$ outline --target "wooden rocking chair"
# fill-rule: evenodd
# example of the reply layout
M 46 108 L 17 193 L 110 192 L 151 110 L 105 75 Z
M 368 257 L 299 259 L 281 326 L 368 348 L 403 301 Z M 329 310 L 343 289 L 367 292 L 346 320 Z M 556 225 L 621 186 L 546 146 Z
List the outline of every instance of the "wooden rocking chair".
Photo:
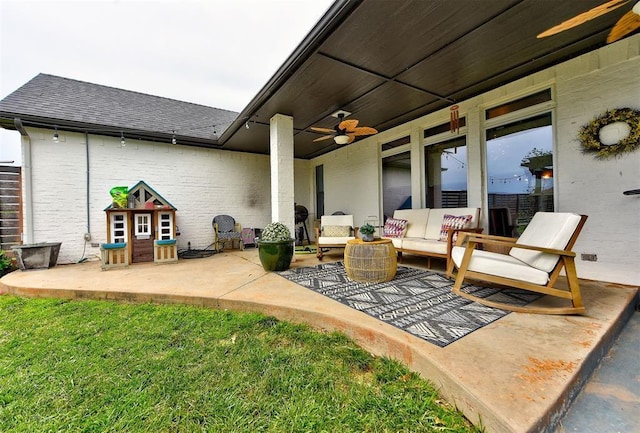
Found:
M 452 277 L 454 264 L 458 270 L 453 290 L 455 294 L 485 305 L 511 311 L 544 314 L 583 314 L 586 310 L 583 305 L 574 261 L 575 253 L 571 251 L 588 216 L 569 213 L 537 212 L 519 239 L 506 237 L 461 232 L 456 245 L 452 250 L 452 259 L 447 271 L 447 276 Z M 571 306 L 529 307 L 518 306 L 479 297 L 462 291 L 461 287 L 465 279 L 488 283 L 495 288 L 513 287 L 571 300 Z M 554 287 L 563 267 L 565 271 L 569 290 Z M 477 245 L 484 245 L 487 250 L 494 246 L 511 249 L 505 254 L 476 249 Z

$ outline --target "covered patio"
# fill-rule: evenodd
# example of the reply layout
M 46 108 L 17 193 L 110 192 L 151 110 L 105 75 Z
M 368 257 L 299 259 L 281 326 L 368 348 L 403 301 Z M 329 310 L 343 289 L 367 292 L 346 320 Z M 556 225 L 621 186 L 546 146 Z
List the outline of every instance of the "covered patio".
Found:
M 637 302 L 637 287 L 582 280 L 581 284 L 588 313 L 583 316 L 552 316 L 512 313 L 442 348 L 289 281 L 277 274 L 265 272 L 260 264 L 256 248 L 226 252 L 206 258 L 179 260 L 177 264 L 156 265 L 149 263 L 136 264 L 126 268 L 102 271 L 98 262 L 58 266 L 49 269 L 10 273 L 0 280 L 0 292 L 19 296 L 115 300 L 131 302 L 178 303 L 238 311 L 260 312 L 284 320 L 309 324 L 318 329 L 341 331 L 373 354 L 399 360 L 437 386 L 444 397 L 461 410 L 473 423 L 493 432 L 553 431 L 576 395 L 631 315 Z M 319 263 L 314 254 L 297 255 L 293 267 L 313 266 Z M 342 260 L 341 250 L 330 250 L 322 262 Z M 407 257 L 404 265 L 423 267 L 425 260 Z
M 62 241 L 61 263 L 87 262 L 28 272 L 15 272 L 0 280 L 2 293 L 75 299 L 91 298 L 143 302 L 183 303 L 241 311 L 256 311 L 325 329 L 342 331 L 372 353 L 398 359 L 437 385 L 445 398 L 460 408 L 470 420 L 492 432 L 551 431 L 627 320 L 637 302 L 640 200 L 622 194 L 637 187 L 638 152 L 601 161 L 583 153 L 577 140 L 578 129 L 608 108 L 637 106 L 640 63 L 640 36 L 636 31 L 608 46 L 605 37 L 631 4 L 547 39 L 536 39 L 537 33 L 600 4 L 603 0 L 548 2 L 532 0 L 486 0 L 481 8 L 469 8 L 470 1 L 412 1 L 338 0 L 240 114 L 47 75 L 37 77 L 0 103 L 0 126 L 21 131 L 24 155 L 24 242 Z M 487 143 L 491 135 L 521 121 L 548 122 L 551 152 L 540 155 L 551 159 L 553 177 L 547 200 L 554 210 L 589 215 L 589 222 L 576 245 L 578 274 L 587 311 L 584 316 L 552 316 L 512 313 L 442 349 L 262 269 L 255 250 L 235 251 L 169 265 L 144 264 L 103 272 L 97 259 L 99 245 L 106 241 L 103 210 L 106 192 L 117 182 L 131 185 L 142 177 L 165 192 L 180 211 L 178 248 L 202 248 L 212 241 L 211 217 L 231 213 L 244 227 L 261 228 L 273 220 L 295 227 L 295 203 L 308 207 L 312 223 L 337 210 L 352 214 L 357 226 L 373 216 L 380 223 L 386 217 L 385 199 L 401 195 L 386 189 L 382 177 L 384 161 L 406 153 L 403 168 L 409 175 L 403 204 L 415 209 L 431 207 L 427 165 L 431 150 L 450 140 L 464 140 L 467 187 L 459 192 L 466 205 L 481 209 L 482 226 L 489 231 L 492 205 L 488 187 L 495 181 L 509 182 L 512 174 L 489 177 Z M 346 110 L 363 125 L 375 127 L 379 133 L 342 146 L 332 140 L 319 141 L 310 127 L 335 128 L 337 110 Z M 80 185 L 87 191 L 65 205 L 65 216 L 45 198 L 76 190 Z M 315 255 L 299 256 L 293 267 L 316 265 Z M 453 106 L 459 108 L 460 129 L 449 129 Z M 437 155 L 456 155 L 457 142 Z M 343 259 L 340 252 L 326 255 L 324 261 Z M 511 103 L 511 112 L 490 117 Z M 423 266 L 407 257 L 404 265 Z M 534 101 L 522 108 L 521 101 L 528 98 Z M 88 112 L 100 120 L 86 121 Z

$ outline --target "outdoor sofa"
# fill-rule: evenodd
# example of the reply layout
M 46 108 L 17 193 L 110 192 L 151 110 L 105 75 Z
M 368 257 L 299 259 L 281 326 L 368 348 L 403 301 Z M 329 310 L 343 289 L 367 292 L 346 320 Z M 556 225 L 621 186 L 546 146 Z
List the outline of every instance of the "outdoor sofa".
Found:
M 395 211 L 392 218 L 387 219 L 383 228 L 382 236 L 391 240 L 398 253 L 398 258 L 400 262 L 403 253 L 427 257 L 427 265 L 430 269 L 432 257 L 444 259 L 447 261 L 447 269 L 450 265 L 451 250 L 457 238 L 457 231 L 469 231 L 481 234 L 482 228 L 478 228 L 480 215 L 480 208 L 422 208 L 420 209 L 404 209 Z

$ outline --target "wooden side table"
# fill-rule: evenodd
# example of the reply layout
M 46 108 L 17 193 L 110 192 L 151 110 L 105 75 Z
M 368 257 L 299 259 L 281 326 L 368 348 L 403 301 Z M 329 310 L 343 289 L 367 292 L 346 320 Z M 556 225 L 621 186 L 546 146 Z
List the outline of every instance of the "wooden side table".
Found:
M 354 239 L 348 241 L 345 247 L 344 260 L 344 265 L 347 276 L 353 280 L 363 282 L 385 282 L 393 279 L 397 271 L 397 256 L 396 251 L 390 239 L 378 239 L 369 242 L 365 242 L 361 239 Z

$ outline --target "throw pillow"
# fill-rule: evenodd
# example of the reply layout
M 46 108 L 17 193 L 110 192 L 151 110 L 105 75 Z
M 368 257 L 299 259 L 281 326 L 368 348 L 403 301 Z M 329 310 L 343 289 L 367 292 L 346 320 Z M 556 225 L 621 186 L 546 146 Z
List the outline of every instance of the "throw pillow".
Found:
M 351 226 L 335 225 L 328 225 L 322 227 L 322 237 L 347 237 L 351 236 L 352 228 Z
M 468 215 L 456 216 L 445 214 L 443 220 L 441 227 L 440 236 L 439 240 L 446 242 L 448 237 L 448 229 L 462 229 L 467 228 L 473 217 L 472 215 Z M 454 233 L 453 242 L 457 241 L 457 233 Z
M 383 229 L 383 236 L 390 238 L 400 238 L 404 237 L 407 229 L 408 221 L 403 219 L 388 218 L 385 222 Z

